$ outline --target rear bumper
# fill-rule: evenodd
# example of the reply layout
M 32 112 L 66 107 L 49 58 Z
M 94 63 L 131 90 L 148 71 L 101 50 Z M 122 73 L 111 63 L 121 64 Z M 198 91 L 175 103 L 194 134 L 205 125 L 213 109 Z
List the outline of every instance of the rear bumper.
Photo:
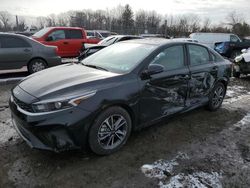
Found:
M 60 65 L 62 64 L 62 60 L 60 56 L 57 56 L 49 58 L 46 59 L 49 67 L 51 67 L 55 66 Z

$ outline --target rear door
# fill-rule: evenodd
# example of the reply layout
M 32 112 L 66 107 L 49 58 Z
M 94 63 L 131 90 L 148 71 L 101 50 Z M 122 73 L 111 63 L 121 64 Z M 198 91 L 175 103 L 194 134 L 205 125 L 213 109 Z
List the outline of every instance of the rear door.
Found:
M 20 38 L 22 37 L 6 35 L 4 36 L 0 36 L 0 69 L 17 69 L 27 65 L 32 56 L 32 48 L 30 44 L 24 39 Z
M 83 46 L 84 40 L 84 38 L 82 30 L 78 29 L 67 29 L 66 31 L 65 29 L 66 39 L 64 44 L 67 45 L 67 49 L 69 54 L 69 56 L 78 56 L 80 51 Z
M 187 101 L 187 105 L 192 106 L 207 102 L 209 94 L 212 89 L 214 85 L 214 83 L 217 79 L 218 71 L 218 64 L 214 63 L 211 59 L 210 53 L 209 52 L 207 48 L 199 45 L 193 44 L 189 44 L 188 43 L 187 48 L 189 59 L 189 66 L 191 74 L 190 85 L 189 97 Z

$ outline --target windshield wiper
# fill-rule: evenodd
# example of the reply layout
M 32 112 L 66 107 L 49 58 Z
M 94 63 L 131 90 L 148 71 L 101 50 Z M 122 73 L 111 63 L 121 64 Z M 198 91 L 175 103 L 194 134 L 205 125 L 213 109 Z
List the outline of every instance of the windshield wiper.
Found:
M 94 65 L 86 64 L 82 64 L 85 66 L 97 69 L 107 71 L 109 72 L 110 71 L 102 67 Z

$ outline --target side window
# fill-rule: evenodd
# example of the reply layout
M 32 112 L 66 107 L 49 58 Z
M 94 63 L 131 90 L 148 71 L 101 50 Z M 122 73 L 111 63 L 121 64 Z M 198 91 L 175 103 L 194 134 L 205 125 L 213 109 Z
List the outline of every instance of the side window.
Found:
M 161 52 L 153 59 L 152 64 L 159 64 L 164 66 L 165 68 L 165 70 L 172 70 L 184 67 L 184 50 L 182 45 L 176 45 L 178 46 L 173 46 L 166 49 Z
M 190 58 L 190 62 L 191 66 L 193 66 L 205 64 L 210 62 L 209 54 L 207 49 L 204 47 L 196 45 L 188 45 L 189 54 Z
M 3 37 L 0 39 L 1 41 L 1 48 L 25 48 L 30 47 L 30 44 L 24 40 L 20 38 L 16 37 L 12 37 L 7 36 Z
M 234 35 L 230 35 L 230 41 L 233 42 L 239 42 L 239 38 L 238 37 Z
M 82 39 L 83 38 L 82 33 L 82 31 L 80 30 L 65 30 L 66 34 L 66 38 L 69 39 Z
M 51 37 L 52 38 L 52 42 L 53 41 L 61 40 L 66 38 L 65 35 L 65 31 L 63 30 L 55 30 L 57 31 L 53 31 L 51 34 L 50 33 L 48 37 Z

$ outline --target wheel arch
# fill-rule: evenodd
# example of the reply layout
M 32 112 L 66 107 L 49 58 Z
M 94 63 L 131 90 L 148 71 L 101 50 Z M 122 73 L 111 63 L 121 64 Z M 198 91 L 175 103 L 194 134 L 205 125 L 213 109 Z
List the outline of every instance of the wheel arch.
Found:
M 127 104 L 123 102 L 115 102 L 107 105 L 103 105 L 100 109 L 96 114 L 94 119 L 95 119 L 105 110 L 112 107 L 119 107 L 124 109 L 129 115 L 131 119 L 131 122 L 132 130 L 135 130 L 136 127 L 135 126 L 137 122 L 136 120 L 136 116 L 134 110 Z
M 28 61 L 27 66 L 29 66 L 29 65 L 33 60 L 38 59 L 43 60 L 46 64 L 48 67 L 48 63 L 46 59 L 38 56 L 34 57 L 33 57 Z

